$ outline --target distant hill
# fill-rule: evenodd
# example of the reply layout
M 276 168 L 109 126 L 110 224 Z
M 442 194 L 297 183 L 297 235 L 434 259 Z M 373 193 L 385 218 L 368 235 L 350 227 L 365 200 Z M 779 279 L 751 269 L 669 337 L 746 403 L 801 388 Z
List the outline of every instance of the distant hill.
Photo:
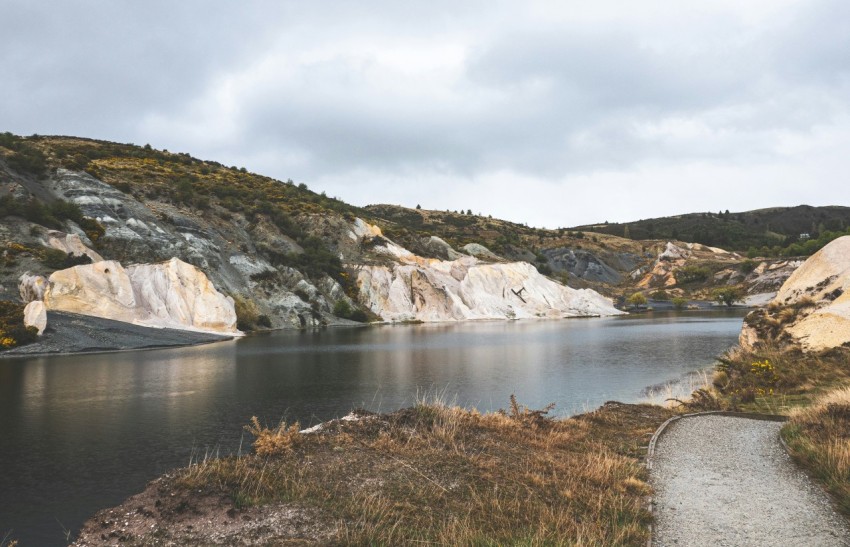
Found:
M 844 232 L 850 225 L 850 207 L 838 206 L 815 207 L 806 205 L 791 207 L 777 207 L 744 212 L 695 213 L 666 217 L 647 219 L 624 223 L 607 223 L 579 226 L 571 229 L 603 233 L 637 240 L 660 239 L 687 241 L 738 251 L 757 250 L 761 255 L 775 254 L 768 251 L 775 247 L 784 248 L 806 239 L 816 239 L 825 232 Z

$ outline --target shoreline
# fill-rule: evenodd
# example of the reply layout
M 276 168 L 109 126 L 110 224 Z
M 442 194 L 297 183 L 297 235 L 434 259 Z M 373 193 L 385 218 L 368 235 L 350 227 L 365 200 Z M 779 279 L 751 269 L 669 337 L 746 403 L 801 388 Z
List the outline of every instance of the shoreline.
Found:
M 44 334 L 34 343 L 10 349 L 0 353 L 0 360 L 36 357 L 62 356 L 130 352 L 204 345 L 224 341 L 233 340 L 235 336 L 177 329 L 146 327 L 124 322 L 84 315 L 62 312 L 48 311 L 48 326 Z

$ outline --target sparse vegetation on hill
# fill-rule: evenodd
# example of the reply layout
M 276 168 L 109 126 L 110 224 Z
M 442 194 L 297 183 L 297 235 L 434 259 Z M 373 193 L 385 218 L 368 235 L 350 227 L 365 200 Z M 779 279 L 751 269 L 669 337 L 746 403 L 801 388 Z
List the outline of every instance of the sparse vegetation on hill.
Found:
M 640 220 L 627 223 L 607 223 L 581 226 L 574 229 L 623 236 L 638 240 L 649 239 L 661 239 L 693 242 L 743 252 L 751 251 L 755 256 L 797 256 L 811 254 L 828 242 L 823 241 L 817 249 L 809 240 L 818 240 L 828 232 L 845 233 L 850 226 L 850 207 L 814 207 L 802 205 L 795 207 L 772 208 L 746 212 L 731 213 L 727 210 L 716 213 L 695 213 L 668 217 Z

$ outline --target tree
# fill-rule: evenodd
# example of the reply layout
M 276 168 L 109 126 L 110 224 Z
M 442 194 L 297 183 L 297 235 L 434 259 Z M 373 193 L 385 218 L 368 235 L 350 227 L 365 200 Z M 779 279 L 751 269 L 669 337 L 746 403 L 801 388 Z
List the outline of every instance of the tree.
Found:
M 417 204 L 416 207 L 417 210 L 421 210 L 422 208 L 420 204 Z
M 688 300 L 682 297 L 674 297 L 671 301 L 672 304 L 676 310 L 680 310 L 685 308 L 688 302 Z
M 721 288 L 715 289 L 712 293 L 712 298 L 720 304 L 724 304 L 727 306 L 731 307 L 734 302 L 743 300 L 743 292 L 740 288 L 734 287 L 727 287 L 725 288 Z
M 626 301 L 634 308 L 638 308 L 647 304 L 647 298 L 641 293 L 638 292 L 631 295 Z
M 623 238 L 629 239 L 631 238 L 630 234 L 630 230 L 628 225 L 625 225 L 624 228 Z

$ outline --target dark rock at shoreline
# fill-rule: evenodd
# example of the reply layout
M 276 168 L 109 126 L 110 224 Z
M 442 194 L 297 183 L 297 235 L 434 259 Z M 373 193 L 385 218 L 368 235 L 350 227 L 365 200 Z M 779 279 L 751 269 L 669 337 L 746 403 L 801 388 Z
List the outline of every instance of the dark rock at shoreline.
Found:
M 47 326 L 43 336 L 35 343 L 0 352 L 0 357 L 21 356 L 43 354 L 71 353 L 144 349 L 193 345 L 227 340 L 231 337 L 212 334 L 174 329 L 144 327 L 128 323 L 89 316 L 60 312 L 49 311 Z

